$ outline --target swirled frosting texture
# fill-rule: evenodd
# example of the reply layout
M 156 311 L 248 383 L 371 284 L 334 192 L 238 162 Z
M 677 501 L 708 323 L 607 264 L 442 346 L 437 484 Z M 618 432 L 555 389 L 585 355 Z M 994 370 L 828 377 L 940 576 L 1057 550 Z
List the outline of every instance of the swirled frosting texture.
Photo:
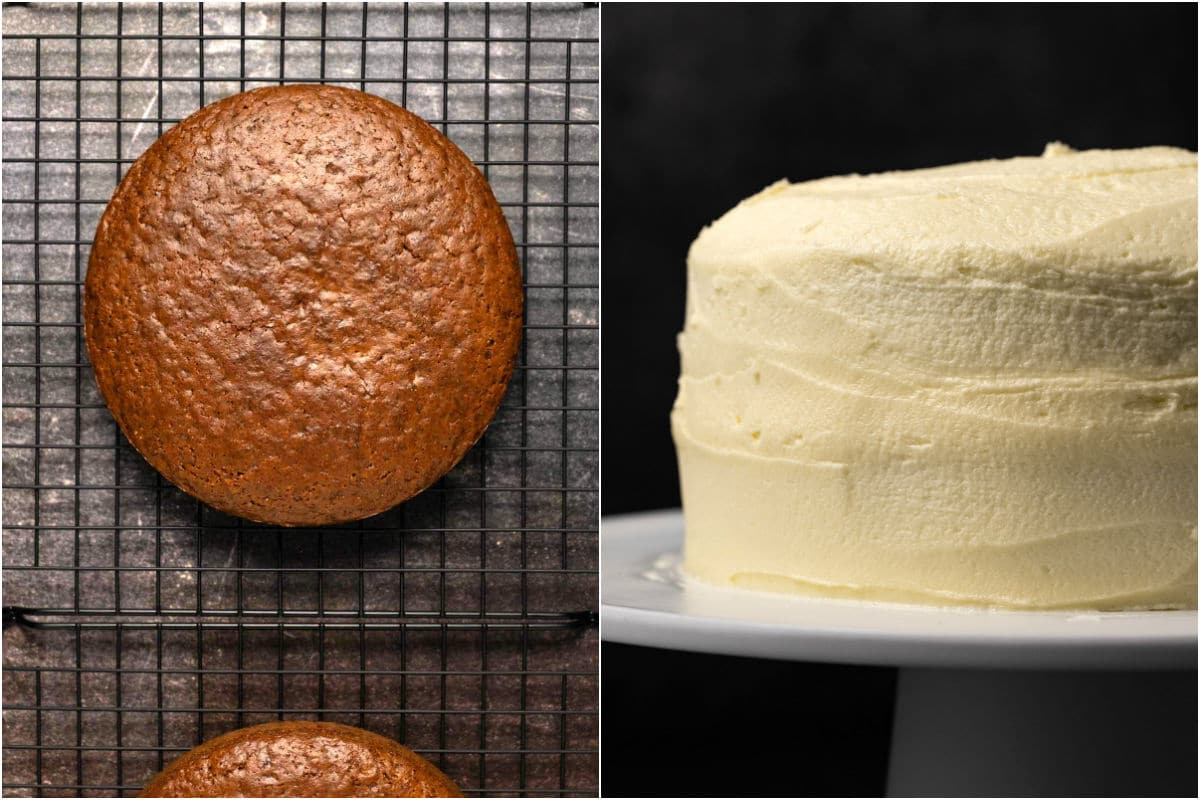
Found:
M 682 371 L 672 422 L 680 467 L 687 530 L 685 569 L 699 580 L 780 591 L 877 600 L 1031 608 L 1196 608 L 1197 191 L 1195 154 L 1174 148 L 1076 152 L 1055 143 L 1042 156 L 772 186 L 743 202 L 700 234 L 689 252 L 688 315 L 681 339 Z

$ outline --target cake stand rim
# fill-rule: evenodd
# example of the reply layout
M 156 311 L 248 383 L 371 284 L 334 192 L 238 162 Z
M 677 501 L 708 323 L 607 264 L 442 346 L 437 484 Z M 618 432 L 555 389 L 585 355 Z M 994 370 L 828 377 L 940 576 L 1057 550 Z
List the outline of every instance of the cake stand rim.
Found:
M 1019 611 L 923 606 L 796 597 L 689 583 L 683 586 L 644 577 L 658 556 L 679 552 L 683 531 L 682 511 L 676 508 L 607 516 L 601 518 L 601 637 L 605 641 L 696 652 L 789 660 L 901 667 L 940 668 L 1159 670 L 1197 668 L 1197 612 L 1193 610 L 1133 612 Z

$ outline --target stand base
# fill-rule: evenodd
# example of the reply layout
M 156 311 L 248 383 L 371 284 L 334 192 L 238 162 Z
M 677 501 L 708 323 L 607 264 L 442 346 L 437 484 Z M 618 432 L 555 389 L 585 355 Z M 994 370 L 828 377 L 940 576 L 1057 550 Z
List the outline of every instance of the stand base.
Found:
M 917 669 L 900 669 L 888 783 L 888 796 L 1197 796 L 1197 672 L 1063 672 Z

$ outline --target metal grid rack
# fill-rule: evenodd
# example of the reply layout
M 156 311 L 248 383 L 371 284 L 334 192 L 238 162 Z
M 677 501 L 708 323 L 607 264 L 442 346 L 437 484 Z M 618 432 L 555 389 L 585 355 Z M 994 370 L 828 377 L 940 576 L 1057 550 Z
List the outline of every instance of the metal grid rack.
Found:
M 3 336 L 4 794 L 11 796 L 130 795 L 177 753 L 235 727 L 278 719 L 324 719 L 362 726 L 400 740 L 437 763 L 472 795 L 596 795 L 598 766 L 598 639 L 595 628 L 598 555 L 598 11 L 591 5 L 208 4 L 5 5 L 4 13 Z M 330 82 L 374 92 L 416 111 L 453 138 L 486 172 L 512 226 L 525 273 L 527 318 L 519 366 L 509 393 L 484 439 L 438 485 L 395 510 L 356 524 L 315 529 L 276 529 L 221 515 L 166 484 L 122 438 L 97 392 L 80 336 L 80 290 L 95 224 L 124 170 L 164 129 L 206 103 L 245 89 L 287 82 Z

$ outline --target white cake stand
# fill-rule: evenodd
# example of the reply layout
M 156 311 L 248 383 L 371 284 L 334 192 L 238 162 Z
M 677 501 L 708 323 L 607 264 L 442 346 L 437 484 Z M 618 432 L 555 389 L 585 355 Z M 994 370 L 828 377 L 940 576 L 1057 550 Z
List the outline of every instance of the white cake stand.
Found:
M 683 534 L 682 514 L 672 510 L 605 518 L 602 522 L 601 636 L 606 641 L 691 651 L 766 658 L 900 667 L 888 787 L 891 796 L 1018 796 L 1195 794 L 1197 614 L 1193 611 L 1096 613 L 983 611 L 802 598 L 713 587 L 681 579 L 678 566 Z

